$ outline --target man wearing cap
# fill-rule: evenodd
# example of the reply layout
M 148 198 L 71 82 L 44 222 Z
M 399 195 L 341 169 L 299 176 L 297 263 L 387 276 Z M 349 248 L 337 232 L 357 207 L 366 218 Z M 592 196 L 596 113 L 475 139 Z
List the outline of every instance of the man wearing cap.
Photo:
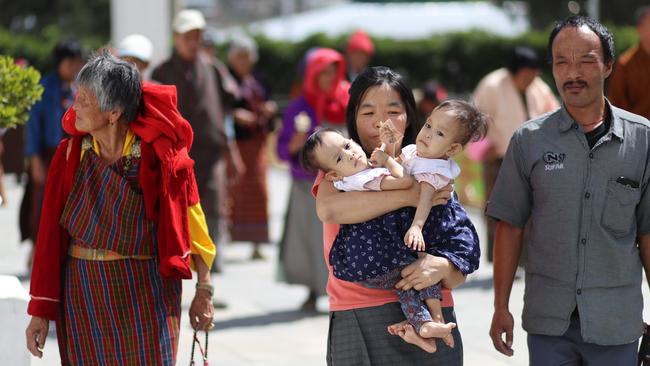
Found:
M 190 123 L 194 132 L 194 142 L 189 154 L 195 162 L 194 168 L 201 202 L 205 214 L 210 236 L 216 243 L 219 214 L 218 190 L 223 188 L 217 182 L 216 172 L 224 166 L 223 160 L 228 148 L 228 140 L 225 127 L 225 112 L 233 97 L 224 87 L 224 77 L 205 53 L 201 51 L 203 30 L 206 25 L 205 19 L 199 11 L 186 9 L 179 12 L 173 20 L 173 35 L 175 47 L 171 57 L 153 70 L 152 79 L 160 83 L 176 85 L 178 94 L 178 107 L 180 112 Z
M 349 82 L 351 82 L 368 66 L 370 59 L 374 53 L 374 46 L 372 41 L 367 34 L 362 30 L 358 30 L 352 34 L 349 39 L 346 48 L 346 56 L 348 68 L 346 76 Z
M 117 46 L 117 56 L 122 59 L 134 63 L 142 75 L 149 66 L 153 53 L 153 44 L 148 38 L 140 34 L 131 34 L 122 39 Z

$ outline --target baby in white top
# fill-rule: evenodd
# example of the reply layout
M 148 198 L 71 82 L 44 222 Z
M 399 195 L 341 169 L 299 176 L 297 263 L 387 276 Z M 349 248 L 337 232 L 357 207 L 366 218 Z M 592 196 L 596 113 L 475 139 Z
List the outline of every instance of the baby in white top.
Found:
M 432 207 L 431 200 L 435 191 L 447 185 L 460 174 L 460 168 L 451 158 L 461 152 L 465 145 L 472 141 L 477 141 L 483 138 L 487 131 L 487 116 L 479 111 L 473 104 L 458 99 L 450 99 L 443 102 L 432 111 L 416 138 L 416 143 L 403 147 L 400 158 L 406 174 L 413 175 L 421 187 L 419 201 L 413 221 L 404 238 L 405 244 L 411 248 L 420 251 L 425 250 L 425 243 L 422 233 L 422 229 Z
M 412 185 L 413 177 L 403 175 L 404 169 L 397 161 L 379 149 L 375 149 L 369 160 L 360 145 L 351 139 L 345 137 L 335 130 L 328 128 L 323 128 L 312 134 L 307 141 L 301 152 L 303 166 L 312 169 L 320 169 L 326 172 L 324 178 L 332 182 L 337 189 L 344 191 L 372 191 L 406 189 Z M 377 155 L 381 157 L 382 163 L 371 164 Z

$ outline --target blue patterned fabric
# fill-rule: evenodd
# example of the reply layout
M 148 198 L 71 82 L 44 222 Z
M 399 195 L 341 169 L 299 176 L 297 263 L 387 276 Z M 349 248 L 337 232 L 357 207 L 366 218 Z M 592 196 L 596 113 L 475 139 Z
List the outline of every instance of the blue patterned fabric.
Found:
M 339 279 L 352 282 L 361 282 L 370 278 L 386 274 L 395 269 L 403 267 L 417 260 L 417 252 L 411 250 L 404 244 L 404 235 L 411 225 L 416 209 L 410 207 L 400 209 L 363 223 L 341 225 L 330 253 L 330 263 L 333 267 L 333 273 Z M 480 251 L 478 236 L 474 227 L 462 206 L 454 195 L 446 205 L 433 206 L 423 228 L 423 234 L 427 253 L 447 258 L 465 275 L 474 272 L 479 267 Z
M 432 316 L 425 302 L 428 299 L 436 299 L 441 300 L 442 296 L 441 287 L 439 283 L 418 291 L 413 288 L 405 291 L 395 289 L 395 285 L 402 279 L 399 268 L 386 274 L 375 277 L 361 283 L 366 287 L 370 288 L 387 289 L 395 290 L 399 298 L 400 305 L 405 316 L 411 325 L 413 325 L 418 334 L 423 324 L 433 321 Z

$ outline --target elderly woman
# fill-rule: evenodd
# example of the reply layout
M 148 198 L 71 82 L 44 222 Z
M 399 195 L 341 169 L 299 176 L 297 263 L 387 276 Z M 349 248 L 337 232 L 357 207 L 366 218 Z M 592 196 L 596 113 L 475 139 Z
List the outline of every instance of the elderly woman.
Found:
M 257 44 L 249 37 L 239 36 L 232 41 L 228 54 L 228 67 L 237 84 L 239 97 L 233 102 L 233 112 L 236 143 L 239 150 L 245 166 L 245 171 L 242 178 L 230 188 L 230 197 L 232 202 L 230 235 L 233 241 L 244 241 L 253 243 L 252 259 L 262 259 L 259 249 L 260 243 L 268 243 L 268 223 L 266 178 L 267 160 L 266 155 L 268 134 L 271 129 L 272 119 L 277 111 L 276 103 L 268 100 L 267 91 L 253 73 L 253 67 L 257 60 Z M 231 168 L 231 176 L 237 173 Z
M 79 92 L 72 109 L 63 118 L 64 128 L 71 137 L 60 143 L 49 171 L 32 277 L 28 313 L 33 316 L 26 331 L 28 350 L 41 358 L 50 320 L 56 320 L 57 336 L 62 364 L 123 365 L 129 364 L 174 365 L 178 341 L 181 300 L 181 279 L 192 278 L 191 267 L 198 272 L 197 288 L 189 313 L 193 328 L 208 330 L 211 326 L 213 310 L 209 269 L 215 256 L 214 245 L 207 234 L 192 168 L 193 162 L 187 154 L 192 142 L 192 129 L 176 108 L 176 92 L 172 86 L 142 84 L 140 75 L 134 65 L 104 53 L 90 60 L 78 74 Z

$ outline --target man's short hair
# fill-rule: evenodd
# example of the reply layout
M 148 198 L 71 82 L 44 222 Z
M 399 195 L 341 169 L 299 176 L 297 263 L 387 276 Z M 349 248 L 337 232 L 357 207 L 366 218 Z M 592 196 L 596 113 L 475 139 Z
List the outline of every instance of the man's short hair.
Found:
M 607 64 L 614 61 L 615 57 L 614 41 L 611 32 L 604 26 L 600 23 L 588 17 L 580 16 L 572 16 L 559 23 L 557 23 L 551 32 L 549 37 L 548 48 L 548 53 L 549 61 L 552 61 L 552 45 L 555 38 L 560 31 L 568 27 L 579 28 L 583 26 L 587 26 L 591 30 L 599 37 L 603 51 L 604 63 Z
M 527 68 L 536 69 L 540 69 L 539 58 L 536 51 L 530 47 L 524 46 L 518 46 L 513 49 L 507 67 L 511 74 L 515 74 L 521 69 Z
M 74 39 L 66 39 L 56 44 L 53 51 L 53 55 L 55 62 L 56 66 L 60 65 L 65 59 L 70 58 L 78 58 L 83 59 L 83 52 L 82 47 L 78 40 Z

